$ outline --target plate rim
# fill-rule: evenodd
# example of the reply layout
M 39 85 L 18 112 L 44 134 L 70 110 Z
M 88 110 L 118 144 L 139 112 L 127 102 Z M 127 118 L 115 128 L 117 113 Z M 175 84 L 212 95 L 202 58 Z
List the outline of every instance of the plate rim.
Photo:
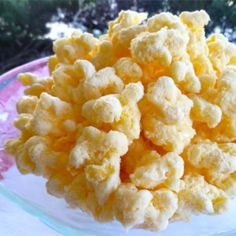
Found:
M 1 83 L 6 80 L 13 77 L 17 74 L 22 72 L 23 70 L 25 71 L 30 70 L 36 66 L 42 66 L 49 62 L 48 61 L 49 56 L 41 58 L 40 58 L 29 62 L 18 66 L 0 75 L 0 83 Z

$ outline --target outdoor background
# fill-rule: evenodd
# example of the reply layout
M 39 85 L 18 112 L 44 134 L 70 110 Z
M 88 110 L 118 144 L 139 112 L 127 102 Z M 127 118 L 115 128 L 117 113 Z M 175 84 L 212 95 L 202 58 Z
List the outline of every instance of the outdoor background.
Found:
M 90 32 L 98 36 L 106 31 L 107 22 L 117 16 L 118 12 L 123 9 L 131 9 L 139 11 L 147 11 L 149 16 L 162 11 L 169 11 L 176 14 L 185 10 L 191 11 L 199 9 L 205 9 L 209 14 L 212 21 L 207 27 L 207 34 L 214 32 L 220 32 L 226 35 L 232 41 L 236 42 L 236 0 L 96 0 L 4 0 L 0 0 L 0 74 L 19 65 L 44 56 L 52 54 L 52 41 L 56 38 L 70 35 L 74 28 L 78 28 L 84 31 Z

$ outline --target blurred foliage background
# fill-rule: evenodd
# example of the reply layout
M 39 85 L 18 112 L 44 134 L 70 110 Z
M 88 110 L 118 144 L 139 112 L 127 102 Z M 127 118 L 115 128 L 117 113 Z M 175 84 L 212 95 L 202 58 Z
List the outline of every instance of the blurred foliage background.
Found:
M 47 55 L 52 54 L 52 40 L 61 37 L 70 35 L 72 31 L 76 28 L 93 33 L 98 36 L 106 31 L 107 22 L 116 17 L 119 11 L 123 9 L 130 9 L 140 11 L 147 11 L 149 16 L 162 11 L 168 11 L 177 14 L 185 10 L 191 11 L 201 9 L 205 9 L 209 14 L 211 18 L 211 22 L 206 29 L 207 35 L 211 32 L 220 32 L 227 36 L 232 41 L 236 42 L 236 0 L 96 0 L 4 0 L 0 0 L 0 74 L 16 66 Z

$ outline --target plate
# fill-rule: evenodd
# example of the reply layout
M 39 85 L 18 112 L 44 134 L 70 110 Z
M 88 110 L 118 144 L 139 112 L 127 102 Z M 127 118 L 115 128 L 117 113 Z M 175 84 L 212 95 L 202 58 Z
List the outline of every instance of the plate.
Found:
M 13 127 L 12 123 L 17 114 L 15 107 L 15 103 L 23 93 L 23 87 L 16 78 L 18 73 L 25 72 L 31 72 L 41 76 L 48 75 L 47 64 L 47 58 L 42 58 L 19 67 L 8 72 L 0 77 L 0 194 L 4 196 L 21 208 L 38 218 L 47 225 L 56 231 L 64 235 L 95 236 L 158 236 L 236 236 L 236 199 L 232 200 L 229 211 L 224 214 L 215 216 L 204 215 L 194 216 L 190 222 L 177 222 L 171 223 L 165 231 L 161 232 L 151 232 L 139 229 L 126 230 L 117 222 L 102 224 L 98 223 L 90 216 L 78 209 L 70 209 L 64 200 L 53 197 L 46 192 L 44 179 L 33 175 L 23 175 L 19 173 L 12 158 L 8 156 L 3 149 L 3 145 L 4 141 L 10 138 L 16 137 L 18 133 L 17 129 Z

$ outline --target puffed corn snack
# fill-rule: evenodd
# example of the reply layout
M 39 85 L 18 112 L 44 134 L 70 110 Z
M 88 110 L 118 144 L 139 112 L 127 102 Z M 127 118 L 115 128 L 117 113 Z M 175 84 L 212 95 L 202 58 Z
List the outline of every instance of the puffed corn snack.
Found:
M 75 32 L 70 37 L 57 40 L 53 45 L 54 55 L 49 57 L 48 64 L 50 75 L 41 79 L 30 73 L 19 74 L 18 78 L 26 88 L 25 93 L 15 105 L 19 114 L 14 124 L 20 131 L 19 137 L 6 142 L 5 148 L 8 153 L 14 156 L 19 170 L 22 174 L 34 173 L 47 179 L 46 187 L 49 193 L 58 197 L 64 198 L 71 207 L 79 208 L 88 213 L 101 222 L 117 220 L 128 229 L 134 227 L 157 231 L 165 229 L 170 221 L 179 220 L 189 220 L 193 214 L 217 214 L 226 211 L 230 196 L 236 195 L 236 46 L 229 42 L 222 34 L 213 34 L 206 38 L 204 28 L 210 19 L 205 10 L 191 12 L 183 12 L 178 16 L 165 12 L 147 18 L 147 14 L 130 11 L 121 11 L 116 19 L 108 23 L 108 33 L 97 38 L 88 33 Z

